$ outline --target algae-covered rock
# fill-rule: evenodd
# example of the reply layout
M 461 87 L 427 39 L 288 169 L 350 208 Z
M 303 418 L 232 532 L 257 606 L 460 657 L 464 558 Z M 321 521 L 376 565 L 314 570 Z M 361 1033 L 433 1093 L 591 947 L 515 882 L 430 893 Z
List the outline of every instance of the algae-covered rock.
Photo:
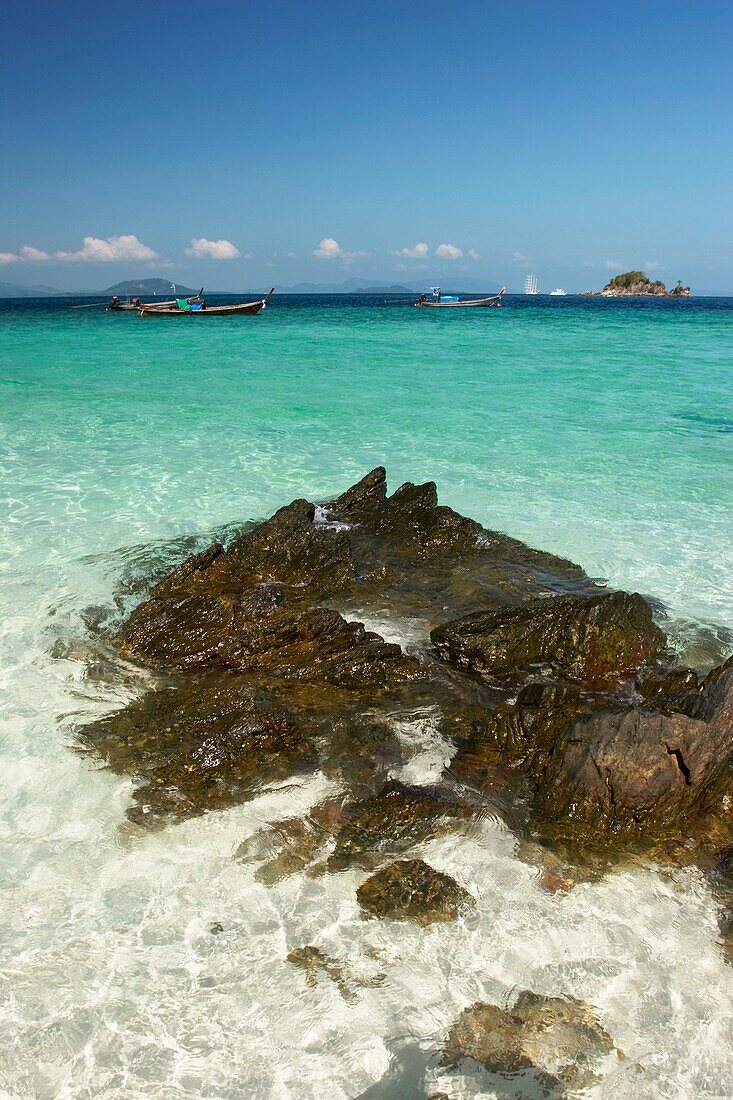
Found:
M 651 608 L 640 595 L 621 592 L 606 592 L 590 596 L 565 596 L 532 600 L 516 608 L 479 613 L 436 627 L 430 635 L 439 655 L 457 666 L 477 672 L 489 680 L 501 684 L 519 683 L 533 667 L 545 666 L 592 686 L 602 686 L 628 676 L 663 649 L 665 637 L 653 622 Z
M 343 818 L 328 827 L 310 825 L 272 856 L 258 874 L 273 881 L 310 863 L 335 833 L 329 871 L 355 864 L 372 869 L 419 843 L 469 825 L 478 813 L 450 791 L 457 780 L 472 787 L 468 799 L 501 796 L 503 813 L 529 823 L 538 838 L 572 847 L 632 844 L 652 849 L 688 838 L 693 850 L 719 851 L 731 844 L 733 670 L 727 662 L 701 683 L 694 672 L 667 667 L 664 637 L 641 596 L 598 589 L 574 564 L 531 549 L 438 503 L 435 484 L 404 484 L 388 497 L 385 470 L 381 467 L 321 508 L 300 498 L 266 520 L 191 556 L 156 584 L 110 640 L 122 655 L 165 673 L 165 685 L 82 731 L 79 738 L 118 771 L 139 779 L 134 819 L 157 822 L 228 806 L 300 770 L 319 767 L 346 804 Z M 399 729 L 414 723 L 416 714 L 427 714 L 448 755 L 458 748 L 449 771 L 434 790 L 382 785 L 399 758 Z M 449 619 L 431 633 L 436 655 L 424 646 L 418 659 L 356 621 L 380 621 L 406 618 L 421 639 L 438 619 Z
M 644 705 L 668 713 L 676 711 L 687 713 L 694 718 L 701 687 L 699 676 L 694 670 L 685 668 L 676 668 L 659 674 L 652 673 L 644 678 L 639 690 Z
M 318 607 L 288 610 L 256 623 L 246 623 L 229 641 L 223 651 L 222 658 L 231 669 L 266 671 L 288 680 L 314 680 L 362 688 L 367 685 L 382 685 L 390 681 L 419 675 L 420 667 L 417 661 L 404 655 L 399 645 L 385 642 L 378 633 L 367 631 L 360 622 L 346 621 L 337 611 Z
M 95 750 L 116 773 L 136 775 L 143 783 L 134 793 L 135 806 L 128 812 L 132 820 L 148 825 L 168 819 L 179 819 L 234 805 L 261 792 L 269 784 L 313 768 L 317 759 L 315 749 L 293 718 L 268 692 L 249 688 L 236 677 L 189 678 L 178 686 L 151 692 L 121 710 L 84 727 L 81 733 L 84 745 Z
M 495 1073 L 515 1073 L 521 1070 L 535 1069 L 571 1089 L 586 1088 L 597 1080 L 596 1070 L 601 1059 L 615 1050 L 613 1041 L 600 1023 L 592 1007 L 571 997 L 546 997 L 525 989 L 519 995 L 509 1011 L 492 1004 L 477 1002 L 465 1010 L 450 1030 L 446 1046 L 446 1059 L 454 1063 L 465 1057 L 470 1057 Z
M 247 623 L 266 621 L 287 593 L 291 602 L 309 601 L 341 590 L 355 580 L 355 565 L 343 533 L 321 530 L 314 524 L 315 506 L 299 499 L 236 539 L 226 550 L 219 543 L 192 557 L 153 589 L 148 600 L 137 606 L 119 632 L 119 640 L 126 653 L 158 664 L 185 667 L 217 659 L 222 645 Z
M 334 871 L 354 865 L 369 868 L 376 867 L 387 856 L 402 852 L 413 846 L 446 834 L 468 824 L 476 815 L 475 808 L 445 799 L 433 790 L 407 787 L 394 781 L 387 784 L 377 796 L 361 801 L 351 808 L 350 815 L 337 834 L 334 849 L 328 860 L 328 869 Z
M 422 925 L 455 920 L 462 909 L 474 904 L 474 898 L 449 876 L 437 871 L 421 860 L 399 860 L 382 868 L 361 884 L 357 890 L 357 899 L 361 907 L 370 914 L 375 916 L 408 921 Z
M 383 467 L 379 467 L 366 476 L 363 480 L 328 505 L 329 516 L 365 527 L 381 540 L 388 547 L 426 558 L 434 554 L 448 555 L 475 550 L 482 529 L 479 524 L 447 507 L 438 504 L 437 488 L 434 482 L 417 485 L 408 482 L 399 487 L 391 497 L 386 496 L 386 472 Z

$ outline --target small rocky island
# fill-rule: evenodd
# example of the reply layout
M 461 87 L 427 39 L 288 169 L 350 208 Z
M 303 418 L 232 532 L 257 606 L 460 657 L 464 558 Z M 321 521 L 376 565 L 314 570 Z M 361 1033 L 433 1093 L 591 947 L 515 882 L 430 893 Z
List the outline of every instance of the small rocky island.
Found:
M 668 290 L 663 282 L 657 280 L 651 281 L 644 272 L 637 270 L 620 274 L 611 279 L 600 291 L 587 292 L 588 296 L 621 297 L 690 297 L 690 287 L 684 287 L 679 279 L 675 286 Z

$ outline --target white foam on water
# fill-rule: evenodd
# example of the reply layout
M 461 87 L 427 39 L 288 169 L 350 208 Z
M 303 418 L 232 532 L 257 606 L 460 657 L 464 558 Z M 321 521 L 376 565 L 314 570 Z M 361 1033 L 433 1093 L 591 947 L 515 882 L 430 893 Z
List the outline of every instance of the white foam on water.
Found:
M 348 523 L 331 518 L 326 506 L 322 505 L 315 505 L 314 520 L 314 526 L 322 530 L 347 531 L 351 529 L 352 525 Z
M 369 610 L 351 609 L 340 611 L 347 621 L 357 621 L 363 624 L 366 630 L 378 633 L 385 641 L 400 645 L 407 653 L 420 652 L 429 642 L 429 631 L 426 621 L 421 618 L 396 617 L 387 607 L 382 611 L 371 608 Z
M 428 710 L 424 713 L 416 713 L 411 720 L 394 720 L 393 724 L 398 741 L 403 751 L 404 763 L 390 769 L 390 777 L 409 785 L 430 785 L 438 782 L 444 769 L 448 766 L 456 750 L 456 746 L 450 744 L 440 731 L 436 714 Z

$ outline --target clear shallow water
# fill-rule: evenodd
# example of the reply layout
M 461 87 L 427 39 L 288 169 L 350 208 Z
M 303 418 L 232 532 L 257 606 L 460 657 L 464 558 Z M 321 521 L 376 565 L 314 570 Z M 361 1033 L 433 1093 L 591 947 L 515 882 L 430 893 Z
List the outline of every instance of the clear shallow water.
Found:
M 299 1097 L 376 1095 L 413 1097 L 439 1088 L 453 1096 L 494 1095 L 481 1075 L 448 1075 L 434 1055 L 457 1012 L 475 999 L 503 1000 L 515 986 L 591 1000 L 626 1057 L 610 1065 L 597 1096 L 725 1096 L 733 1070 L 731 973 L 719 952 L 713 900 L 697 874 L 620 873 L 561 897 L 543 892 L 533 870 L 514 858 L 515 839 L 495 823 L 471 841 L 446 839 L 427 847 L 428 858 L 478 895 L 477 913 L 462 924 L 430 933 L 362 922 L 354 898 L 357 874 L 286 880 L 269 891 L 254 881 L 254 867 L 232 863 L 232 851 L 255 827 L 318 800 L 327 788 L 322 778 L 141 840 L 119 831 L 132 786 L 70 752 L 74 725 L 120 704 L 134 689 L 95 683 L 81 660 L 51 658 L 53 641 L 81 632 L 81 609 L 107 603 L 133 547 L 265 514 L 295 496 L 326 497 L 383 462 L 392 481 L 436 479 L 442 501 L 531 543 L 574 558 L 591 574 L 660 599 L 674 617 L 733 628 L 733 386 L 731 377 L 733 302 L 626 303 L 516 300 L 492 315 L 429 314 L 354 300 L 283 299 L 256 320 L 165 323 L 44 303 L 0 304 L 0 467 L 2 475 L 0 660 L 4 869 L 0 938 L 7 999 L 0 1010 L 0 1085 L 12 1097 Z M 284 955 L 307 942 L 350 962 L 359 974 L 387 974 L 349 1005 L 326 977 L 312 990 Z M 433 778 L 442 752 L 428 728 L 400 731 L 416 750 L 407 778 Z M 409 636 L 409 624 L 393 623 L 392 636 Z M 376 964 L 369 946 L 387 952 Z

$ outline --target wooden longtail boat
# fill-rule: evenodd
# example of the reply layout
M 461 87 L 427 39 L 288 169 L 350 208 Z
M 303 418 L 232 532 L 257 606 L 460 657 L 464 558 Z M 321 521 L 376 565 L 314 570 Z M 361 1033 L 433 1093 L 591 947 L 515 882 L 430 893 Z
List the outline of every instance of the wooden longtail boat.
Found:
M 119 299 L 113 298 L 107 306 L 107 311 L 135 311 L 139 312 L 142 308 L 149 310 L 165 308 L 171 308 L 176 306 L 177 299 L 148 303 L 142 303 L 139 298 L 122 303 Z M 198 293 L 187 298 L 186 301 L 191 304 L 201 301 L 204 288 L 202 287 Z
M 162 316 L 160 317 L 181 316 L 203 317 L 241 315 L 253 315 L 258 313 L 264 308 L 274 292 L 272 287 L 265 297 L 257 301 L 227 305 L 208 307 L 204 305 L 200 308 L 186 309 L 180 309 L 177 305 L 173 308 L 167 308 L 142 306 L 139 311 L 140 317 Z
M 462 300 L 451 297 L 443 300 L 437 287 L 438 294 L 431 299 L 423 295 L 414 305 L 420 308 L 443 308 L 500 307 L 502 298 L 507 288 L 503 287 L 497 295 L 482 298 Z

